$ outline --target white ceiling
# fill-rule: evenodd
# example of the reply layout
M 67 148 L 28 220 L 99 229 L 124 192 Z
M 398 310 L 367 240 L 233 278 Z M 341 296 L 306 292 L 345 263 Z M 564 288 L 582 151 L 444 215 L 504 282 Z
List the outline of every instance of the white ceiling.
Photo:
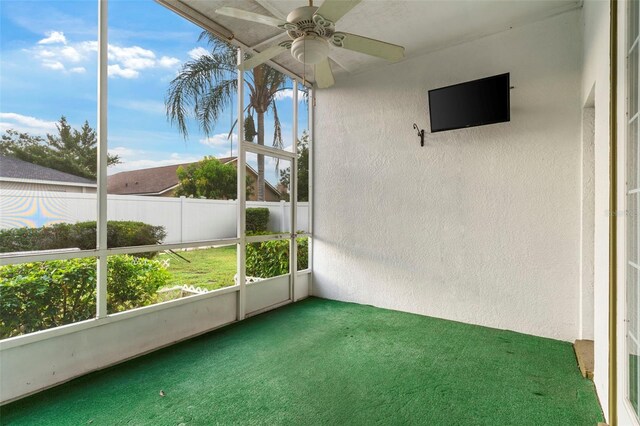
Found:
M 404 46 L 407 58 L 433 51 L 549 17 L 582 6 L 582 0 L 451 0 L 447 1 L 423 0 L 363 0 L 336 24 L 336 29 Z M 259 51 L 287 38 L 286 34 L 279 29 L 216 14 L 215 10 L 223 6 L 229 6 L 262 14 L 284 18 L 293 8 L 308 5 L 307 0 L 159 0 L 165 3 L 178 2 L 184 10 L 195 10 L 233 33 L 238 41 Z M 331 46 L 332 68 L 337 81 L 342 76 L 385 64 L 384 60 Z M 313 81 L 312 70 L 295 60 L 286 52 L 274 58 L 274 62 L 297 75 Z M 322 1 L 316 0 L 313 5 L 319 6 Z

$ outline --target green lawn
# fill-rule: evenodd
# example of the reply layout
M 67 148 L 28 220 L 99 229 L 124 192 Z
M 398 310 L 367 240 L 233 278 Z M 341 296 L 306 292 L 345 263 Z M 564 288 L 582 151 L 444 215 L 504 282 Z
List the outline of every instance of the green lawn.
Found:
M 182 251 L 175 251 L 177 255 L 171 254 L 161 254 L 156 258 L 161 261 L 168 260 L 169 264 L 168 270 L 171 274 L 171 278 L 168 284 L 169 287 L 177 285 L 191 285 L 209 290 L 213 290 L 233 285 L 236 272 L 236 246 L 222 247 L 198 250 Z M 189 261 L 184 260 L 177 256 L 178 255 Z
M 161 253 L 156 259 L 162 262 L 167 262 L 171 277 L 167 283 L 166 287 L 189 285 L 208 290 L 213 290 L 234 285 L 234 277 L 236 273 L 237 262 L 236 257 L 236 245 L 223 247 Z M 266 274 L 274 268 L 272 263 L 278 264 L 282 260 L 278 257 L 283 255 L 288 258 L 288 252 L 276 251 L 266 251 L 257 262 L 261 268 L 266 268 Z M 307 268 L 307 244 L 299 246 L 298 259 L 299 270 Z M 285 272 L 279 270 L 271 275 L 257 275 L 255 276 L 268 277 L 278 275 Z M 308 239 L 304 237 L 298 239 L 299 244 Z M 275 241 L 271 243 L 280 243 L 280 241 Z M 288 261 L 285 268 L 288 270 Z M 262 248 L 263 251 L 268 249 Z

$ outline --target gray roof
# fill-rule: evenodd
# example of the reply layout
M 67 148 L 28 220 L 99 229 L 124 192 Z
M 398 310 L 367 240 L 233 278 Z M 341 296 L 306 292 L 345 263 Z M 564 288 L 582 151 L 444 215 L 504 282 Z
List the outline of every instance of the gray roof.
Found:
M 96 181 L 85 178 L 42 166 L 18 159 L 14 157 L 0 155 L 0 178 L 24 179 L 35 180 L 62 182 L 80 184 L 90 184 L 95 185 Z

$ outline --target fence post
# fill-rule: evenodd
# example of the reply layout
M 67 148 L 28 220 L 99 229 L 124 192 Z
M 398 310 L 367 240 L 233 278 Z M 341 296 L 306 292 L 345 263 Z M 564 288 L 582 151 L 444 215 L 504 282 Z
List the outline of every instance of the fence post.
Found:
M 186 198 L 185 196 L 180 196 L 180 213 L 179 217 L 180 223 L 180 242 L 184 242 L 184 228 L 185 226 L 184 213 Z

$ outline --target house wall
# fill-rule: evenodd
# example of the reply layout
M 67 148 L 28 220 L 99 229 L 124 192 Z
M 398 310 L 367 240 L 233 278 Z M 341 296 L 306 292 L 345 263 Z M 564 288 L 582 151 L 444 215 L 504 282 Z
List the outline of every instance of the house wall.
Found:
M 251 167 L 247 166 L 246 171 L 247 176 L 251 176 L 253 184 L 253 190 L 251 194 L 247 197 L 247 201 L 257 201 L 258 188 L 258 184 L 257 182 L 258 176 L 254 170 Z M 281 199 L 279 194 L 271 187 L 269 185 L 265 185 L 265 201 L 278 201 Z M 237 168 L 237 163 L 234 161 L 229 163 Z
M 595 178 L 594 209 L 595 213 L 594 230 L 594 313 L 593 319 L 594 359 L 594 381 L 605 416 L 608 419 L 608 336 L 609 246 L 609 169 L 609 101 L 610 97 L 609 80 L 609 2 L 600 0 L 588 0 L 584 2 L 581 25 L 584 40 L 583 49 L 581 90 L 581 106 L 594 105 L 594 147 L 595 159 L 594 168 Z M 620 425 L 629 425 L 631 420 L 620 417 Z
M 37 191 L 42 192 L 46 191 L 55 192 L 78 193 L 87 193 L 96 194 L 96 187 L 87 187 L 71 185 L 64 185 L 64 183 L 59 185 L 51 184 L 32 183 L 16 182 L 0 181 L 0 190 L 27 191 Z
M 581 186 L 581 13 L 580 9 L 504 32 L 338 80 L 333 88 L 317 92 L 314 204 L 314 295 L 361 303 L 571 341 L 579 336 L 579 314 Z M 429 134 L 427 90 L 505 72 L 510 72 L 513 86 L 510 123 Z M 414 122 L 427 130 L 426 146 L 422 149 L 412 126 Z

